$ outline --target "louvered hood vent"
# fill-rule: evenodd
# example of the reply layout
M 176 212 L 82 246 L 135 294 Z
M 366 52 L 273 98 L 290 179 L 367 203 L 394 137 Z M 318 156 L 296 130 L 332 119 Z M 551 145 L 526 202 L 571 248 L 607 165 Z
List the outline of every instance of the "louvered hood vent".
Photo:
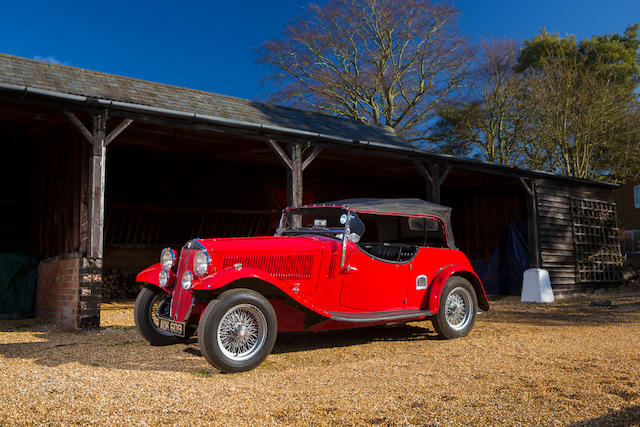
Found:
M 225 256 L 223 260 L 223 268 L 230 268 L 237 264 L 242 264 L 242 267 L 252 267 L 263 271 L 283 281 L 290 280 L 306 280 L 310 279 L 313 266 L 314 254 L 286 254 L 284 255 L 264 255 L 242 256 Z

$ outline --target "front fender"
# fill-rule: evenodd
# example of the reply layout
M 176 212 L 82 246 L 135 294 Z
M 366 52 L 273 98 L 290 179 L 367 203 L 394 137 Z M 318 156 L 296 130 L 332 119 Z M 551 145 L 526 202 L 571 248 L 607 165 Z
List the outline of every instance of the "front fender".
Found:
M 474 288 L 477 298 L 479 307 L 485 311 L 489 310 L 489 303 L 481 281 L 477 275 L 471 270 L 460 265 L 449 265 L 439 271 L 430 284 L 427 299 L 427 309 L 434 313 L 438 312 L 443 287 L 450 277 L 456 275 L 463 277 L 469 281 Z
M 170 292 L 159 285 L 159 274 L 162 269 L 161 263 L 157 263 L 147 268 L 141 272 L 137 274 L 136 279 L 137 282 L 141 282 L 147 285 L 151 285 L 155 288 L 159 288 L 168 293 Z
M 213 274 L 198 281 L 193 284 L 192 290 L 197 291 L 210 291 L 219 289 L 237 280 L 250 278 L 255 279 L 259 279 L 270 283 L 282 290 L 286 292 L 288 289 L 277 279 L 261 270 L 250 267 L 243 267 L 238 269 L 234 268 L 228 268 Z
M 227 287 L 237 282 L 256 281 L 253 283 L 262 283 L 280 292 L 299 304 L 304 307 L 326 317 L 330 317 L 330 314 L 316 307 L 310 302 L 293 291 L 287 284 L 263 271 L 252 267 L 243 267 L 239 269 L 233 268 L 225 269 L 194 283 L 191 289 L 195 292 L 202 291 L 213 291 Z M 249 285 L 245 287 L 253 287 Z

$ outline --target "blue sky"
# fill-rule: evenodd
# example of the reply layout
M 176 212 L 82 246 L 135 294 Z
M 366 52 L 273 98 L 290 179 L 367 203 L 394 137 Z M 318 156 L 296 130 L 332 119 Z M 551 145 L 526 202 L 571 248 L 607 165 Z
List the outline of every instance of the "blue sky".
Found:
M 0 19 L 0 52 L 32 58 L 52 60 L 79 67 L 259 100 L 265 94 L 260 82 L 266 71 L 255 63 L 255 50 L 266 40 L 279 34 L 291 19 L 303 12 L 305 1 L 283 0 L 245 0 L 241 2 L 220 1 L 130 1 L 112 0 L 108 2 L 76 1 L 25 1 L 5 1 Z M 640 0 L 616 0 L 606 1 L 584 0 L 458 0 L 453 2 L 461 11 L 460 30 L 476 42 L 483 38 L 506 37 L 521 40 L 532 38 L 541 26 L 552 32 L 575 34 L 579 39 L 604 32 L 622 32 L 627 25 L 640 21 Z

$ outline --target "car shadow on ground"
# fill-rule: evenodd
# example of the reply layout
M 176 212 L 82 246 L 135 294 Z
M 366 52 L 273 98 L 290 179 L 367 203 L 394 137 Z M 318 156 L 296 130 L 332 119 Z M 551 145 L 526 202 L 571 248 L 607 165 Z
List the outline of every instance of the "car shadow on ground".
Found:
M 482 320 L 498 323 L 513 323 L 546 326 L 591 326 L 634 323 L 640 321 L 640 301 L 638 297 L 622 298 L 594 297 L 577 301 L 568 301 L 560 300 L 550 304 L 522 303 L 497 303 L 481 317 Z
M 30 330 L 24 322 L 19 325 L 12 322 L 0 322 L 0 333 L 4 335 L 0 344 L 0 363 L 2 358 L 11 358 L 32 360 L 39 365 L 50 367 L 71 363 L 76 363 L 87 366 L 114 369 L 130 369 L 200 373 L 205 371 L 210 374 L 217 373 L 202 356 L 195 337 L 188 339 L 185 343 L 162 347 L 151 346 L 144 339 L 140 337 L 134 327 L 106 327 L 96 331 L 82 332 L 68 332 L 57 330 L 33 330 L 44 323 L 36 322 Z M 426 324 L 414 325 L 379 326 L 353 329 L 312 333 L 288 333 L 280 334 L 272 351 L 274 355 L 323 349 L 364 345 L 373 342 L 401 342 L 439 339 L 436 334 Z M 13 332 L 18 332 L 15 338 L 11 336 Z
M 570 425 L 570 427 L 605 426 L 626 426 L 635 425 L 640 422 L 640 405 L 631 407 L 605 414 L 599 417 L 583 420 L 574 424 Z
M 390 326 L 377 326 L 335 331 L 307 332 L 292 332 L 279 334 L 271 354 L 280 354 L 301 352 L 329 348 L 334 348 L 356 346 L 376 342 L 400 342 L 434 340 L 440 339 L 433 330 L 425 327 L 412 325 L 392 325 Z M 203 356 L 197 347 L 191 347 L 183 350 L 187 353 L 198 356 Z M 197 338 L 191 338 L 188 343 L 197 345 Z
M 391 342 L 399 342 L 433 340 L 439 339 L 435 332 L 424 324 L 420 326 L 406 324 L 402 325 L 378 326 L 345 330 L 308 333 L 283 333 L 279 335 L 273 350 L 272 354 L 289 353 L 327 348 L 346 347 L 384 341 Z

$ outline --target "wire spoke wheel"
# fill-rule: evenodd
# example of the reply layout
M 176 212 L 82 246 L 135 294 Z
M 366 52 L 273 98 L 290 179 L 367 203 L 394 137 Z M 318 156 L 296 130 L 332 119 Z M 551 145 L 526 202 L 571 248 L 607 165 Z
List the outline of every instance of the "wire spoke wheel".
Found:
M 171 297 L 163 291 L 155 291 L 151 289 L 145 288 L 140 291 L 134 307 L 134 319 L 138 330 L 143 337 L 151 344 L 156 346 L 176 344 L 185 340 L 184 338 L 178 337 L 159 329 L 159 317 L 169 317 L 169 313 Z
M 471 321 L 474 307 L 473 306 L 472 298 L 468 290 L 462 287 L 456 287 L 447 296 L 445 304 L 445 319 L 450 327 L 455 330 L 463 330 L 468 324 Z
M 159 326 L 159 317 L 169 317 L 170 298 L 165 295 L 157 294 L 153 300 L 149 308 L 149 317 L 151 321 L 156 328 Z
M 267 322 L 265 317 L 261 310 L 251 304 L 240 304 L 232 307 L 224 314 L 219 323 L 216 334 L 219 348 L 225 356 L 234 361 L 243 361 L 251 358 L 260 351 L 266 341 L 267 333 Z

